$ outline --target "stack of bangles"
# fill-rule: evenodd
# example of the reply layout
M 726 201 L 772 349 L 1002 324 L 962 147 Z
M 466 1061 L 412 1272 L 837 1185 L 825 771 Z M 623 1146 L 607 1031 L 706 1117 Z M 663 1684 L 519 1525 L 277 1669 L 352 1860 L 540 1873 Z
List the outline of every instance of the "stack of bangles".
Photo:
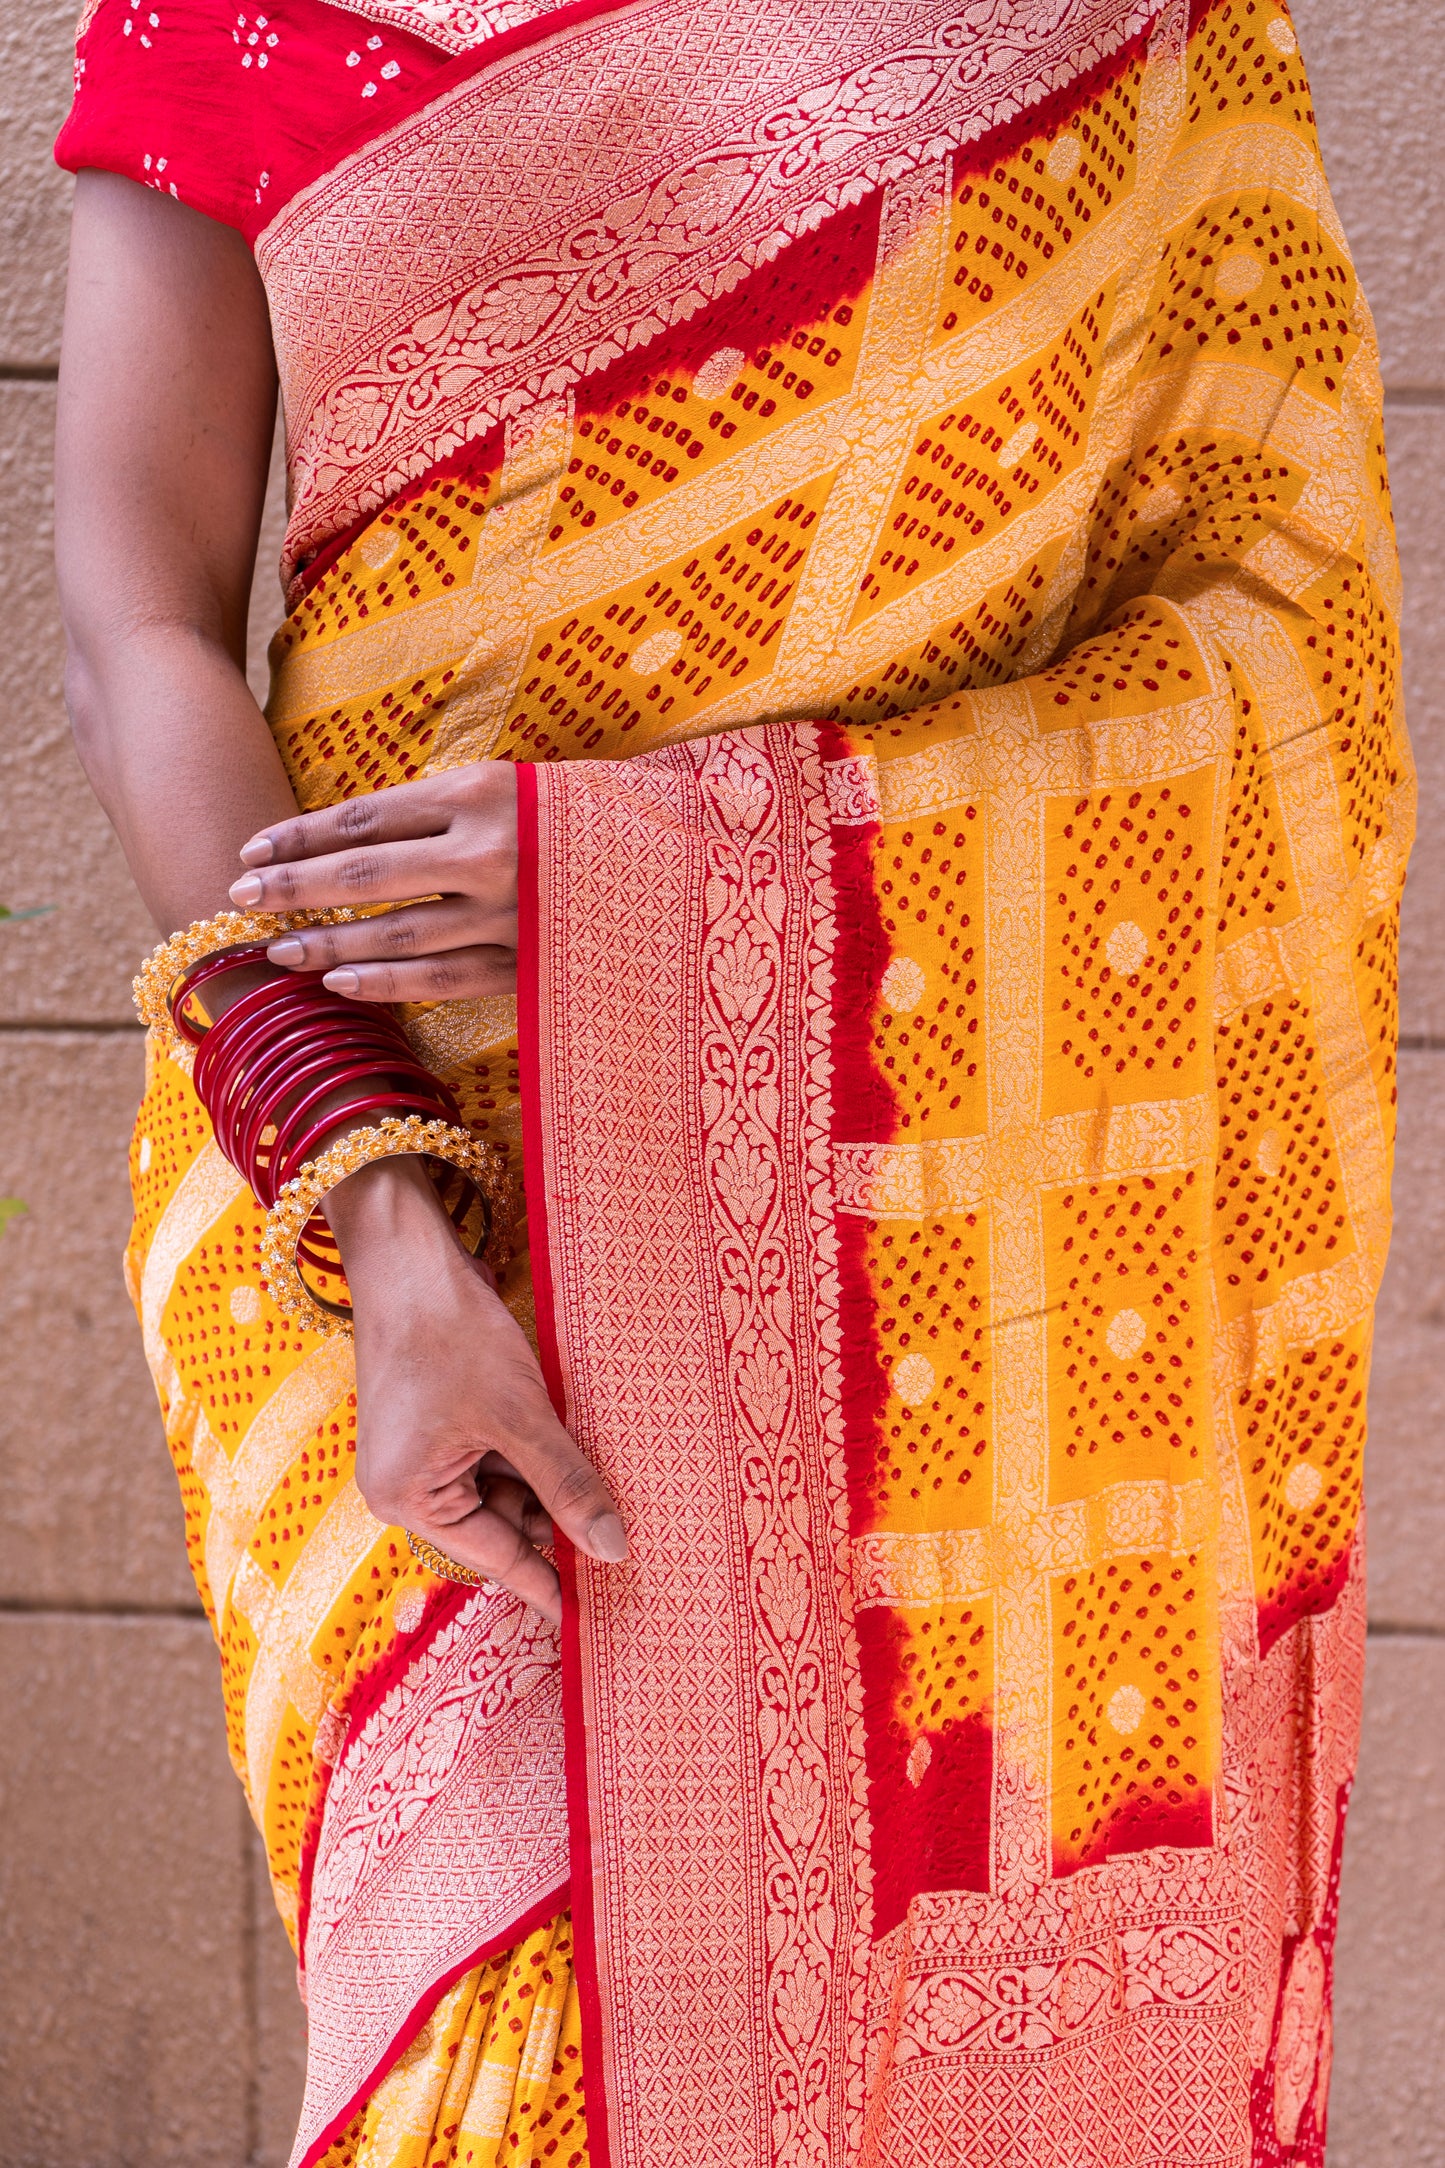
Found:
M 280 1309 L 310 1329 L 332 1334 L 352 1329 L 340 1254 L 321 1207 L 324 1197 L 350 1174 L 379 1159 L 409 1153 L 424 1157 L 460 1241 L 495 1269 L 507 1261 L 514 1218 L 512 1191 L 502 1153 L 467 1130 L 451 1092 L 419 1062 L 390 1009 L 349 999 L 326 988 L 320 973 L 288 971 L 268 963 L 265 946 L 286 932 L 351 915 L 339 912 L 279 915 L 228 911 L 172 937 L 151 955 L 134 982 L 137 1012 L 191 1072 L 220 1149 L 267 1210 L 261 1258 L 268 1291 Z M 226 978 L 261 967 L 267 976 L 225 1003 L 214 998 Z
M 344 1267 L 321 1204 L 327 1194 L 355 1171 L 386 1156 L 423 1156 L 460 1242 L 496 1270 L 510 1257 L 515 1204 L 504 1157 L 465 1128 L 452 1093 L 417 1060 L 398 1022 L 386 1007 L 354 1001 L 326 989 L 320 973 L 291 971 L 269 964 L 265 947 L 283 933 L 352 916 L 339 912 L 283 914 L 226 912 L 175 935 L 148 958 L 133 985 L 138 1013 L 192 1076 L 223 1153 L 267 1210 L 261 1248 L 263 1278 L 278 1308 L 308 1328 L 332 1335 L 352 1330 Z M 484 1577 L 406 1530 L 414 1554 L 437 1575 L 476 1586 Z M 225 980 L 244 970 L 256 981 L 258 966 L 265 976 L 224 1003 L 214 998 Z

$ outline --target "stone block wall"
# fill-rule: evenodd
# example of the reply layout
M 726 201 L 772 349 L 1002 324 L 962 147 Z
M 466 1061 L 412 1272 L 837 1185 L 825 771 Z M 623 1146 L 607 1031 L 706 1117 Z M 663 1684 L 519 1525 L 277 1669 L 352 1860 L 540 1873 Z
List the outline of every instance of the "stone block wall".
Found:
M 68 746 L 49 554 L 49 463 L 69 187 L 47 159 L 67 98 L 75 0 L 24 0 L 0 17 L 0 900 L 44 915 L 0 927 L 0 1195 L 27 1202 L 0 1236 L 0 2163 L 29 2168 L 281 2168 L 299 2094 L 301 2023 L 290 1962 L 222 1743 L 216 1658 L 185 1569 L 175 1491 L 118 1266 L 127 1213 L 123 1150 L 142 1070 L 127 981 L 152 932 Z M 1378 318 L 1384 354 L 1393 478 L 1405 565 L 1408 706 L 1421 774 L 1421 836 L 1406 906 L 1398 1235 L 1380 1311 L 1372 1405 L 1370 1662 L 1365 1744 L 1345 1867 L 1330 2168 L 1445 2168 L 1445 1104 L 1445 862 L 1433 839 L 1445 802 L 1445 27 L 1438 0 L 1295 0 L 1335 193 Z M 274 534 L 264 550 L 254 615 L 260 648 L 274 602 Z
M 143 1070 L 128 980 L 155 936 L 69 745 L 51 564 L 50 463 L 70 191 L 48 154 L 68 100 L 76 0 L 17 0 L 0 11 L 0 905 L 44 914 L 0 929 L 0 1198 L 26 1202 L 0 1235 L 0 2165 L 30 2168 L 283 2168 L 300 2100 L 304 2035 L 293 1965 L 223 1738 L 216 1653 L 184 1560 L 177 1493 L 119 1267 L 128 1218 L 125 1152 Z M 278 605 L 279 497 L 274 494 L 252 615 L 257 673 Z

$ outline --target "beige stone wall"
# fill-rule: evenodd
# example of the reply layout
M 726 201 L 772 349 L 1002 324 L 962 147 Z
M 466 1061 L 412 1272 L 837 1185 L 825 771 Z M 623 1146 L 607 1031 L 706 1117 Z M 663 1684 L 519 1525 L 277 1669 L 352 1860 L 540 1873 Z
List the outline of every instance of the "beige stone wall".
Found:
M 224 1753 L 216 1653 L 186 1568 L 176 1490 L 118 1265 L 129 1213 L 123 1161 L 143 1066 L 127 990 L 136 959 L 155 937 L 69 747 L 50 559 L 49 468 L 70 185 L 50 164 L 49 147 L 67 105 L 75 0 L 0 0 L 0 904 L 53 907 L 23 924 L 0 924 L 0 1193 L 29 1205 L 0 1236 L 0 2168 L 281 2168 L 289 2151 L 300 2090 L 303 2029 L 289 1950 L 269 1898 L 239 1788 Z M 274 573 L 258 577 L 256 629 L 277 614 Z
M 51 909 L 0 931 L 0 1194 L 28 1201 L 0 1246 L 0 2168 L 269 2168 L 284 2161 L 298 2085 L 300 2021 L 284 1939 L 271 1911 L 222 1741 L 215 1655 L 186 1576 L 174 1489 L 117 1264 L 127 1216 L 122 1151 L 140 1081 L 140 1041 L 128 1018 L 127 977 L 151 933 L 67 745 L 48 554 L 48 469 L 69 187 L 46 155 L 67 98 L 73 0 L 11 0 L 0 25 L 0 903 Z M 1381 1312 L 1373 1403 L 1371 1656 L 1366 1741 L 1345 1872 L 1331 2168 L 1441 2168 L 1445 2154 L 1445 1340 L 1445 874 L 1433 843 L 1434 816 L 1445 808 L 1445 212 L 1445 13 L 1440 0 L 1296 0 L 1335 189 L 1380 323 L 1406 578 L 1409 709 L 1421 769 L 1423 838 L 1406 905 L 1399 1227 Z M 264 571 L 256 618 L 267 615 L 275 589 Z

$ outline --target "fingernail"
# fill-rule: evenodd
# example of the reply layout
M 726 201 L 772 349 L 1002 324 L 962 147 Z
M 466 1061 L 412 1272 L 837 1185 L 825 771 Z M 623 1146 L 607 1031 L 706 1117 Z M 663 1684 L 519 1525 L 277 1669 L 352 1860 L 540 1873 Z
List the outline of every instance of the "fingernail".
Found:
M 301 963 L 304 959 L 305 950 L 303 942 L 295 937 L 287 937 L 269 945 L 266 952 L 268 959 L 276 963 L 289 966 Z
M 360 984 L 359 975 L 354 969 L 338 968 L 324 975 L 323 982 L 329 989 L 344 995 L 353 995 L 358 991 Z
M 623 1524 L 617 1515 L 608 1513 L 600 1516 L 589 1526 L 587 1533 L 587 1548 L 594 1557 L 604 1562 L 619 1563 L 629 1556 L 629 1547 Z
M 263 835 L 251 839 L 242 848 L 239 854 L 244 865 L 259 866 L 270 864 L 274 857 L 274 847 L 270 838 Z
M 231 900 L 238 905 L 248 907 L 258 904 L 261 898 L 263 884 L 256 874 L 248 874 L 241 877 L 231 885 L 229 892 Z

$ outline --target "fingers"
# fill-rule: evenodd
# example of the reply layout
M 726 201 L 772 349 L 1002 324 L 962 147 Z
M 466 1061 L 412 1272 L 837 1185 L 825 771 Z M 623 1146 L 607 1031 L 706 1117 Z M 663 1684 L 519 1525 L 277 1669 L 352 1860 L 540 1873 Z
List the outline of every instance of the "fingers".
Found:
M 489 759 L 395 785 L 277 823 L 254 834 L 240 849 L 242 864 L 257 870 L 394 842 L 442 836 L 462 817 L 515 826 L 516 776 L 513 763 Z
M 321 909 L 409 900 L 455 889 L 458 885 L 445 837 L 413 841 L 396 841 L 269 867 L 242 875 L 230 888 L 230 899 L 240 908 L 279 912 Z
M 456 893 L 471 898 L 485 910 L 506 915 L 516 912 L 516 771 L 509 762 L 486 761 L 389 788 L 285 821 L 250 838 L 240 853 L 248 869 L 230 888 L 231 901 L 240 909 L 291 912 L 374 905 Z
M 481 1461 L 482 1472 L 502 1471 L 528 1485 L 557 1529 L 585 1554 L 603 1563 L 620 1563 L 629 1556 L 628 1539 L 616 1503 L 596 1469 L 581 1452 L 552 1408 L 537 1360 L 515 1320 L 494 1296 L 489 1314 L 492 1329 L 496 1385 L 484 1412 L 493 1443 Z
M 489 1477 L 478 1471 L 477 1492 L 482 1507 L 501 1518 L 530 1545 L 538 1548 L 551 1545 L 556 1537 L 552 1523 L 529 1486 L 512 1477 Z
M 556 1624 L 561 1625 L 561 1594 L 556 1570 L 537 1548 L 554 1540 L 554 1518 L 583 1550 L 612 1563 L 627 1556 L 626 1534 L 604 1485 L 573 1447 L 577 1468 L 560 1469 L 550 1516 L 531 1485 L 511 1473 L 488 1475 L 485 1462 L 476 1472 L 479 1505 L 455 1518 L 446 1518 L 447 1504 L 434 1500 L 429 1516 L 407 1523 L 449 1556 L 502 1585 Z M 500 1455 L 487 1455 L 485 1461 L 510 1468 Z M 517 1461 L 531 1456 L 513 1451 Z
M 455 795 L 442 778 L 427 777 L 304 814 L 260 831 L 243 846 L 240 855 L 243 865 L 254 869 L 341 852 L 381 842 L 415 839 L 444 833 L 455 813 Z
M 602 1479 L 554 1415 L 538 1372 L 534 1392 L 502 1396 L 478 1411 L 492 1434 L 506 1445 L 489 1449 L 465 1480 L 476 1485 L 511 1482 L 534 1495 L 541 1513 L 581 1551 L 602 1563 L 620 1563 L 629 1556 L 627 1536 L 616 1504 Z M 414 1527 L 444 1516 L 462 1521 L 463 1505 L 459 1476 L 452 1476 L 418 1496 L 409 1484 L 374 1483 L 364 1490 L 368 1504 L 379 1519 Z M 535 1358 L 522 1340 L 528 1362 L 535 1373 Z M 494 1508 L 489 1490 L 486 1509 Z
M 508 1455 L 555 1525 L 584 1553 L 604 1563 L 619 1563 L 629 1555 L 626 1534 L 615 1503 L 597 1471 L 581 1453 L 561 1425 L 553 1419 L 551 1429 L 525 1447 L 520 1440 L 509 1440 Z
M 266 950 L 269 961 L 295 970 L 324 971 L 359 961 L 408 961 L 445 950 L 504 941 L 502 925 L 494 925 L 467 896 L 450 896 L 437 901 L 417 903 L 341 924 L 304 926 L 273 941 Z
M 451 897 L 340 925 L 303 928 L 272 943 L 267 949 L 268 960 L 294 970 L 323 971 L 328 987 L 351 998 L 384 1002 L 477 998 L 512 992 L 515 985 L 515 920 L 502 913 L 488 913 L 467 897 Z
M 448 1556 L 503 1585 L 558 1624 L 560 1620 L 560 1595 L 555 1568 L 538 1550 L 554 1542 L 553 1526 L 534 1494 L 501 1456 L 490 1453 L 474 1471 L 452 1478 L 425 1497 L 399 1509 L 399 1500 L 367 1499 L 377 1517 L 409 1527 Z
M 488 946 L 451 951 L 404 965 L 364 964 L 340 967 L 326 974 L 324 984 L 331 990 L 355 1000 L 389 1003 L 410 1003 L 481 998 L 513 993 L 516 986 L 516 950 Z
M 561 1598 L 557 1572 L 550 1562 L 541 1556 L 518 1527 L 489 1506 L 479 1505 L 464 1517 L 450 1522 L 439 1519 L 411 1522 L 414 1531 L 452 1558 L 490 1580 L 497 1581 L 556 1624 L 561 1624 Z
M 555 1574 L 535 1548 L 549 1533 L 541 1515 L 588 1557 L 607 1564 L 625 1560 L 629 1547 L 618 1509 L 602 1478 L 576 1446 L 553 1411 L 536 1357 L 516 1320 L 458 1247 L 445 1244 L 417 1277 L 394 1250 L 385 1295 L 373 1308 L 365 1280 L 355 1282 L 358 1396 L 357 1481 L 372 1513 L 384 1524 L 406 1526 L 555 1617 Z

